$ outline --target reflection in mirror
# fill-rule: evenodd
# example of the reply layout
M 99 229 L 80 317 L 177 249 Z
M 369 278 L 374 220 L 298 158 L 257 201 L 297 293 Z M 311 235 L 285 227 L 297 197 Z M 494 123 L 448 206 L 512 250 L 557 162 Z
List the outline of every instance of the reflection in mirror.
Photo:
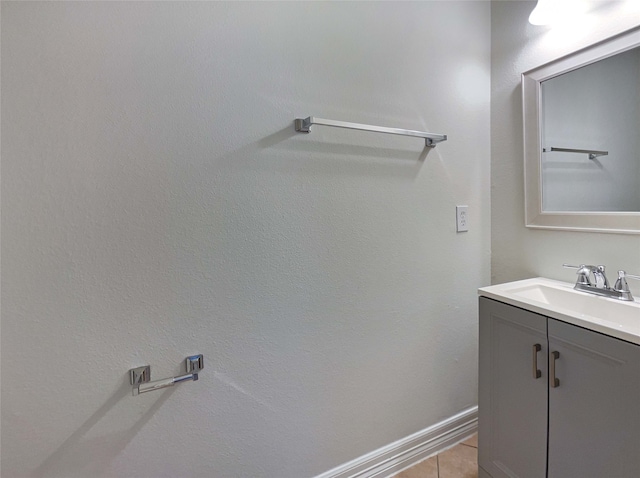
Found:
M 542 186 L 542 211 L 640 211 L 640 47 L 623 52 L 541 82 L 541 113 L 542 153 L 541 164 Z
M 522 74 L 525 177 L 525 218 L 527 227 L 632 234 L 640 234 L 640 26 L 531 70 Z

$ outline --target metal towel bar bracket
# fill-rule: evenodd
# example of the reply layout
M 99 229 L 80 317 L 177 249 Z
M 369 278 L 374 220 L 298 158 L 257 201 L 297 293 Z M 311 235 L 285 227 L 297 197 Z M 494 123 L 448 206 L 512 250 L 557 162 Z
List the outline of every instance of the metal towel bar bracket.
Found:
M 204 368 L 203 359 L 203 354 L 188 356 L 185 361 L 187 374 L 158 380 L 152 382 L 150 379 L 150 365 L 130 369 L 130 382 L 133 387 L 133 395 L 144 393 L 165 388 L 186 381 L 194 381 L 198 380 L 198 374 Z
M 424 138 L 427 147 L 435 147 L 437 143 L 447 140 L 447 135 L 435 134 L 419 131 L 385 127 L 362 124 L 326 119 L 311 116 L 304 119 L 300 118 L 295 119 L 294 125 L 297 132 L 306 133 L 310 133 L 310 129 L 312 125 L 321 125 L 326 126 L 360 130 L 374 132 Z

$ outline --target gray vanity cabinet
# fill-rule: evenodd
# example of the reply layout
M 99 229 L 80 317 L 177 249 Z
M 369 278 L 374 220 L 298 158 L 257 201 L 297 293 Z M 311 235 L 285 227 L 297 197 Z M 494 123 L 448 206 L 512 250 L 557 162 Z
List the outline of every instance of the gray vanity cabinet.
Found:
M 493 478 L 503 478 L 520 477 L 525 478 L 544 477 L 546 473 L 547 435 L 547 321 L 546 317 L 489 299 L 480 297 L 479 398 L 479 466 Z M 533 378 L 533 364 L 536 345 L 541 347 L 536 352 L 538 378 Z
M 479 477 L 562 478 L 640 478 L 640 346 L 572 325 L 487 298 L 480 297 L 479 417 Z
M 559 382 L 558 386 L 549 388 L 549 447 L 548 478 L 578 477 L 583 478 L 640 478 L 640 346 L 548 318 L 549 351 L 560 353 L 555 365 L 555 375 Z

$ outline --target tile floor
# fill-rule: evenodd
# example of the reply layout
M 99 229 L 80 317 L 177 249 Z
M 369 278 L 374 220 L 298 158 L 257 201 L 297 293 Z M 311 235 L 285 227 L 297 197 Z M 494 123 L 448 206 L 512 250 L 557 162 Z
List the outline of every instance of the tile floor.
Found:
M 392 478 L 477 478 L 478 474 L 477 467 L 477 434 L 457 445 L 415 465 L 397 474 Z

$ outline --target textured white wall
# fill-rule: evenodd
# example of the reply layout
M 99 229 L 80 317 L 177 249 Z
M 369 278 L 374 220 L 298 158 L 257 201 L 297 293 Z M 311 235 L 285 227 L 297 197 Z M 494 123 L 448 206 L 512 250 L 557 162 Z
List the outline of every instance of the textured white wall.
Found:
M 187 3 L 144 2 L 2 3 L 2 477 L 310 477 L 438 422 L 476 403 L 477 337 L 476 288 L 489 282 L 490 242 L 489 168 L 490 4 L 450 1 L 405 3 Z M 315 127 L 309 136 L 293 132 L 293 118 L 308 115 L 447 133 L 451 139 L 425 155 L 419 139 Z M 203 352 L 206 365 L 199 382 L 132 398 L 126 372 L 132 367 L 150 363 L 154 379 L 180 373 L 185 355 Z M 470 232 L 455 234 L 455 204 L 469 204 Z
M 530 1 L 494 1 L 491 8 L 492 36 L 491 103 L 491 172 L 492 282 L 497 283 L 537 276 L 542 276 L 572 282 L 575 277 L 574 271 L 561 268 L 563 262 L 575 263 L 606 264 L 609 268 L 611 277 L 616 277 L 615 271 L 622 268 L 634 274 L 640 272 L 640 235 L 626 235 L 526 229 L 524 217 L 524 198 L 522 116 L 520 74 L 557 58 L 640 24 L 640 4 L 635 0 L 612 2 L 584 1 L 585 11 L 568 24 L 549 27 L 530 26 L 527 19 L 536 2 Z M 640 284 L 629 280 L 632 291 L 640 297 Z

